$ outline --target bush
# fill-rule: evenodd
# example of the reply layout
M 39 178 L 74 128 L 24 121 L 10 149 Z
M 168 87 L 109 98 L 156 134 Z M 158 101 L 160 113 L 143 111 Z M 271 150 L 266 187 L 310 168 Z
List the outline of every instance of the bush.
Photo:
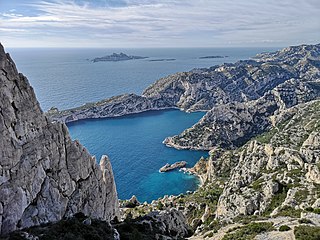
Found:
M 305 225 L 300 225 L 302 226 L 296 226 L 294 230 L 294 233 L 296 240 L 319 240 L 320 238 L 320 227 L 309 226 Z
M 301 214 L 302 209 L 296 209 L 290 206 L 285 206 L 283 207 L 282 207 L 277 215 L 278 216 L 287 216 L 295 218 L 299 218 Z
M 313 212 L 317 214 L 320 214 L 320 209 L 318 208 L 314 209 L 313 208 Z
M 254 237 L 263 232 L 271 231 L 274 230 L 273 223 L 269 222 L 254 222 L 239 228 L 239 229 L 232 233 L 228 233 L 224 236 L 222 240 L 245 240 L 254 239 Z
M 311 220 L 304 218 L 300 219 L 297 221 L 301 224 L 310 224 L 313 222 Z
M 288 231 L 292 229 L 290 227 L 286 225 L 282 225 L 281 227 L 280 225 L 279 231 L 283 232 L 281 231 Z
M 312 207 L 307 207 L 305 210 L 309 212 L 314 212 L 315 208 L 314 210 Z
M 162 202 L 160 201 L 159 200 L 157 207 L 159 210 L 163 210 L 164 208 L 164 206 Z

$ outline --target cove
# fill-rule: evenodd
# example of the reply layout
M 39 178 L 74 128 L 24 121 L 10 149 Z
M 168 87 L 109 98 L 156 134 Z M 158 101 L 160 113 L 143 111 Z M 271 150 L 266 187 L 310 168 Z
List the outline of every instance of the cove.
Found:
M 200 183 L 196 177 L 180 172 L 177 170 L 165 173 L 159 173 L 159 169 L 167 163 L 171 163 L 184 160 L 188 162 L 187 167 L 191 167 L 199 160 L 201 156 L 209 156 L 206 151 L 177 150 L 173 148 L 166 147 L 162 142 L 166 137 L 178 134 L 195 123 L 205 114 L 204 112 L 186 113 L 179 110 L 169 109 L 171 110 L 151 111 L 115 118 L 93 119 L 83 120 L 67 124 L 72 138 L 77 139 L 88 149 L 91 154 L 96 156 L 98 161 L 103 154 L 109 155 L 112 165 L 118 192 L 119 199 L 129 199 L 132 195 L 136 195 L 139 201 L 151 201 L 165 195 L 177 195 L 185 192 L 189 190 L 194 191 Z

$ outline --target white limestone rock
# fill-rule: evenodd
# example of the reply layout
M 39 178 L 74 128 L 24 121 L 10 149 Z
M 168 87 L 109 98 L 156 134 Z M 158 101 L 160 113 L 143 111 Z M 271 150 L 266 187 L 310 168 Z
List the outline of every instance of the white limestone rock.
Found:
M 0 44 L 0 168 L 0 234 L 5 234 L 14 230 L 50 222 L 57 221 L 66 216 L 81 212 L 91 217 L 109 221 L 118 215 L 118 200 L 111 166 L 106 156 L 102 158 L 100 168 L 95 160 L 79 142 L 71 140 L 66 125 L 59 123 L 52 123 L 43 113 L 35 96 L 34 92 L 27 79 L 18 72 L 13 61 Z

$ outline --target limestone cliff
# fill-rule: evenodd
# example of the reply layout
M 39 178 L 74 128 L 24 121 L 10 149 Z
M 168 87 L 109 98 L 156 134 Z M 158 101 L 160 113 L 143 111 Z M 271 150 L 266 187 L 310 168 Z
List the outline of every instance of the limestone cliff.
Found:
M 100 167 L 96 163 L 96 159 L 90 155 L 86 149 L 77 141 L 72 141 L 65 125 L 61 123 L 52 123 L 43 113 L 37 101 L 33 90 L 26 77 L 18 72 L 13 61 L 0 44 L 0 155 L 0 234 L 5 234 L 13 230 L 59 220 L 63 217 L 72 215 L 78 212 L 82 212 L 88 216 L 99 219 L 110 220 L 118 215 L 118 199 L 111 166 L 108 157 L 104 156 L 100 161 Z

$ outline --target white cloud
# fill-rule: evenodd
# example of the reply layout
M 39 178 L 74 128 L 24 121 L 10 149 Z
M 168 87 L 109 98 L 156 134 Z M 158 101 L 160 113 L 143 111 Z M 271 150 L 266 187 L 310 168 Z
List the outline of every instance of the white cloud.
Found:
M 84 1 L 80 5 L 73 1 L 59 0 L 50 2 L 42 1 L 28 5 L 30 8 L 41 12 L 35 16 L 23 15 L 17 12 L 1 13 L 0 18 L 2 29 L 11 29 L 3 36 L 11 39 L 16 36 L 16 42 L 22 41 L 31 43 L 35 34 L 51 36 L 57 45 L 57 38 L 61 44 L 67 39 L 82 39 L 89 46 L 101 46 L 105 44 L 117 47 L 169 46 L 221 46 L 228 42 L 233 45 L 263 45 L 273 43 L 284 45 L 298 43 L 302 41 L 320 40 L 320 23 L 318 15 L 320 6 L 317 0 L 267 0 L 258 0 L 254 1 L 244 0 L 153 0 L 123 0 L 123 5 L 117 6 L 107 5 L 103 7 L 94 6 Z M 23 39 L 21 33 L 15 35 L 17 31 L 27 32 Z M 50 37 L 45 42 L 50 44 Z

